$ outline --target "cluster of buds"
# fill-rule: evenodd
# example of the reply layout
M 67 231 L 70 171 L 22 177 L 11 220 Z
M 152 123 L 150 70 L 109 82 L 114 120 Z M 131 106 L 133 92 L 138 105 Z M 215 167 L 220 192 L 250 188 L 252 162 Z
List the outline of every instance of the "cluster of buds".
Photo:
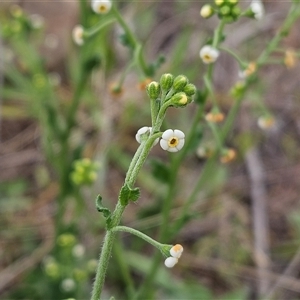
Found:
M 147 93 L 150 99 L 156 101 L 161 101 L 160 106 L 165 103 L 169 104 L 168 106 L 180 107 L 184 107 L 193 101 L 192 97 L 196 94 L 196 89 L 195 85 L 191 84 L 186 76 L 182 75 L 175 77 L 171 74 L 167 73 L 161 76 L 160 82 L 153 81 L 148 84 L 146 88 Z
M 208 4 L 206 4 L 202 7 L 200 11 L 200 15 L 204 18 L 209 18 L 215 14 L 216 13 L 220 19 L 224 19 L 228 22 L 231 22 L 237 20 L 241 13 L 240 9 L 237 5 L 239 1 L 240 0 L 215 0 L 215 3 L 216 7 L 214 7 Z
M 152 124 L 154 127 L 156 132 L 152 132 L 152 127 L 145 126 L 138 130 L 136 136 L 136 140 L 140 143 L 147 140 L 151 135 L 156 134 L 160 135 L 153 141 L 153 145 L 155 145 L 161 136 L 160 145 L 164 151 L 176 152 L 182 149 L 185 141 L 185 136 L 183 132 L 177 129 L 173 130 L 169 129 L 164 132 L 159 134 L 159 129 L 161 125 L 167 108 L 172 107 L 181 108 L 186 106 L 193 101 L 193 97 L 196 92 L 196 86 L 188 82 L 187 76 L 181 75 L 175 77 L 171 74 L 167 73 L 162 75 L 159 82 L 153 81 L 148 84 L 146 88 L 147 93 L 151 101 L 151 108 Z
M 19 35 L 24 37 L 34 31 L 42 29 L 44 26 L 44 18 L 40 15 L 37 14 L 29 15 L 17 4 L 12 4 L 9 9 L 12 19 L 7 20 L 3 25 L 1 29 L 1 33 L 5 38 L 9 38 L 13 36 Z
M 93 162 L 89 159 L 87 158 L 83 158 L 85 159 L 78 160 L 74 162 L 74 169 L 72 173 L 71 174 L 71 178 L 74 184 L 77 185 L 89 185 L 93 183 L 94 183 L 97 178 L 97 172 L 95 172 L 99 169 L 99 165 L 97 162 Z
M 181 256 L 183 252 L 183 248 L 182 245 L 178 244 L 176 244 L 169 251 L 171 256 L 167 258 L 166 257 L 165 263 L 164 261 L 166 267 L 171 268 L 175 266 L 178 262 L 178 261 Z

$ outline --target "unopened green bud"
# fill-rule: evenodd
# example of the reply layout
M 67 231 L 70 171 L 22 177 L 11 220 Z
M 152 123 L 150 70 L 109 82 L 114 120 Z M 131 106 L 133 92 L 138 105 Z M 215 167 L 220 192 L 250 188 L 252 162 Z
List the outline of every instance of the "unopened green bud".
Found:
M 209 18 L 214 14 L 214 10 L 212 6 L 208 4 L 206 4 L 201 8 L 200 13 L 200 15 L 204 18 L 208 19 Z
M 233 5 L 233 6 L 238 4 L 239 0 L 228 0 L 227 2 L 228 4 Z
M 183 92 L 188 96 L 193 96 L 196 92 L 197 89 L 196 88 L 194 84 L 189 83 L 184 87 Z
M 231 15 L 235 18 L 239 16 L 241 14 L 241 10 L 238 6 L 234 6 L 236 7 L 233 7 L 231 11 Z
M 147 93 L 151 100 L 152 99 L 157 99 L 159 97 L 160 93 L 160 86 L 158 82 L 153 81 L 147 85 L 146 89 Z
M 186 106 L 189 102 L 189 100 L 187 96 L 184 92 L 179 92 L 172 96 L 172 99 L 171 97 L 170 101 L 174 107 L 182 107 Z
M 222 17 L 223 16 L 229 15 L 231 10 L 229 6 L 226 5 L 226 6 L 221 7 L 219 13 Z
M 224 0 L 215 0 L 215 4 L 218 6 L 221 6 L 224 2 Z
M 182 75 L 177 76 L 174 80 L 173 87 L 175 91 L 182 91 L 187 84 L 188 84 L 188 80 L 186 76 Z
M 170 90 L 173 84 L 174 80 L 174 76 L 172 74 L 168 73 L 161 75 L 160 83 L 161 87 L 162 90 L 166 90 L 166 91 Z

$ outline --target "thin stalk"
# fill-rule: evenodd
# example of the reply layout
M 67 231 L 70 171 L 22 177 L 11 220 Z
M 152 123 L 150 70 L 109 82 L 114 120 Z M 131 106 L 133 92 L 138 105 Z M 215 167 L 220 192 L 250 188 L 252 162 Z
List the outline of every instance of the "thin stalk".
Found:
M 125 232 L 130 233 L 137 236 L 138 237 L 144 240 L 155 247 L 156 248 L 160 250 L 162 245 L 162 244 L 151 238 L 145 234 L 135 229 L 125 226 L 117 226 L 111 229 L 113 230 L 111 231 L 116 232 Z

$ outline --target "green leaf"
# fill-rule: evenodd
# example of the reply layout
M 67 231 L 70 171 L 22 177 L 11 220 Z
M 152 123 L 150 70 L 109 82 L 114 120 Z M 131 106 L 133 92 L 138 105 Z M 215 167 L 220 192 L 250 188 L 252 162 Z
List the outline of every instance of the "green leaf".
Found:
M 140 196 L 140 189 L 138 188 L 131 188 L 125 183 L 123 187 L 121 189 L 119 196 L 119 200 L 122 205 L 125 206 L 127 205 L 129 201 L 133 201 L 134 202 L 138 200 Z
M 96 199 L 96 206 L 97 210 L 103 214 L 103 215 L 107 220 L 110 219 L 111 215 L 111 211 L 107 208 L 103 206 L 102 202 L 102 198 L 99 194 Z

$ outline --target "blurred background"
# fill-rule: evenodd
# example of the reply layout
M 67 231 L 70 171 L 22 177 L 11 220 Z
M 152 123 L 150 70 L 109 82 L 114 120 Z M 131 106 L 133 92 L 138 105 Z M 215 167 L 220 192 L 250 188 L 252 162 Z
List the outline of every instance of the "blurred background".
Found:
M 114 93 L 111 88 L 120 78 L 129 61 L 129 52 L 120 42 L 121 28 L 116 25 L 108 26 L 99 36 L 85 56 L 92 57 L 93 68 L 76 113 L 75 124 L 69 139 L 70 149 L 80 149 L 80 157 L 73 156 L 70 172 L 77 172 L 73 162 L 84 157 L 98 164 L 94 169 L 98 179 L 75 185 L 72 193 L 62 193 L 60 166 L 63 161 L 54 159 L 62 150 L 47 126 L 43 110 L 52 96 L 63 116 L 73 97 L 81 58 L 80 49 L 72 40 L 72 29 L 79 23 L 94 24 L 98 17 L 90 11 L 89 19 L 83 19 L 79 1 L 27 1 L 0 2 L 1 39 L 0 44 L 0 219 L 0 299 L 89 299 L 96 263 L 104 233 L 104 220 L 95 207 L 95 198 L 100 192 L 108 207 L 113 209 L 128 166 L 137 146 L 134 136 L 139 128 L 150 123 L 150 111 L 145 89 L 148 78 L 136 69 L 131 69 L 127 72 L 121 93 Z M 300 65 L 297 61 L 293 68 L 287 68 L 282 62 L 282 51 L 273 56 L 278 61 L 259 70 L 259 78 L 246 95 L 232 131 L 226 141 L 227 146 L 237 150 L 236 160 L 226 165 L 218 164 L 193 204 L 193 212 L 197 214 L 179 230 L 175 241 L 167 241 L 184 245 L 185 251 L 180 263 L 170 271 L 162 267 L 154 280 L 153 299 L 256 299 L 263 295 L 263 299 L 300 299 L 300 215 L 299 196 L 300 160 L 299 147 L 300 125 Z M 163 73 L 184 74 L 199 88 L 203 87 L 203 75 L 205 68 L 199 57 L 199 50 L 211 36 L 218 22 L 216 16 L 206 21 L 199 16 L 202 1 L 127 1 L 118 3 L 122 15 L 143 45 L 145 59 L 150 63 L 162 55 L 166 58 L 153 79 L 158 80 Z M 288 11 L 291 3 L 283 1 L 264 1 L 266 15 L 262 20 L 242 19 L 226 27 L 225 45 L 249 62 L 257 58 L 277 31 Z M 123 223 L 155 237 L 159 228 L 161 204 L 165 194 L 165 185 L 154 173 L 153 162 L 157 159 L 167 164 L 170 158 L 158 147 L 153 149 L 137 183 L 142 192 L 141 199 L 125 211 Z M 124 249 L 115 249 L 109 268 L 103 300 L 113 295 L 118 299 L 130 299 L 126 290 L 128 285 L 120 271 L 120 250 L 126 258 L 135 287 L 139 287 L 146 273 L 155 249 L 132 235 L 120 234 Z M 171 214 L 174 221 L 186 198 L 196 183 L 206 161 L 202 154 L 203 145 L 209 145 L 212 137 L 208 129 L 204 129 L 181 167 L 177 193 Z M 222 52 L 215 69 L 214 81 L 220 106 L 225 114 L 234 103 L 229 90 L 238 80 L 239 67 L 232 57 Z M 187 133 L 195 109 L 194 104 L 182 111 L 170 110 L 167 121 L 170 128 L 178 128 Z M 300 21 L 296 23 L 280 45 L 282 49 L 300 50 Z M 256 121 L 266 109 L 275 117 L 275 125 L 268 129 L 261 129 Z M 63 207 L 62 225 L 57 223 L 58 207 Z M 239 6 L 246 7 L 250 2 L 243 1 Z M 54 149 L 51 154 L 47 150 L 49 145 Z M 261 237 L 267 237 L 262 244 Z

